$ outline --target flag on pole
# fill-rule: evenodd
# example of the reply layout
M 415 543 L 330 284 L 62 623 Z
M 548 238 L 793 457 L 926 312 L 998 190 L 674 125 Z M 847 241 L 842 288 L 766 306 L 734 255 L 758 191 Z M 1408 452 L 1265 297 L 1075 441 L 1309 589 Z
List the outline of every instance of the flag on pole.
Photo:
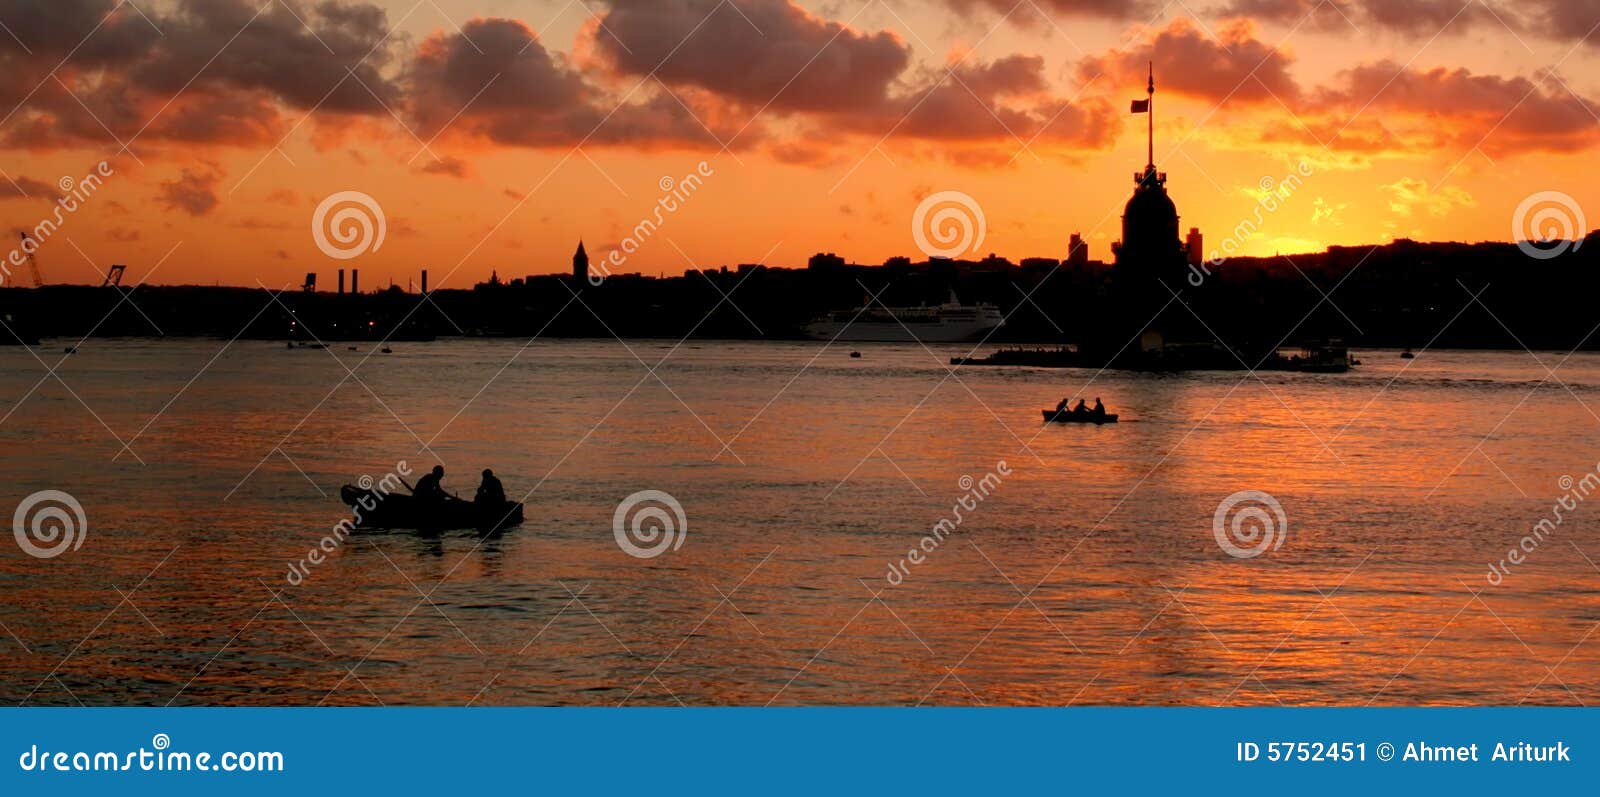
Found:
M 1131 113 L 1136 114 L 1148 113 L 1150 109 L 1150 100 L 1146 99 L 1142 100 L 1133 100 L 1131 106 Z

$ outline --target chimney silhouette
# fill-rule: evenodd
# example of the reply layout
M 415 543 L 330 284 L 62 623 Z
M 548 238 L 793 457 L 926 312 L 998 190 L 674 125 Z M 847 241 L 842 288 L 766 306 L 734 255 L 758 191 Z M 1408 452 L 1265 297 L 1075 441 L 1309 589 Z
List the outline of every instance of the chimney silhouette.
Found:
M 428 270 L 424 268 L 421 272 L 421 292 L 424 294 L 428 293 Z
M 351 294 L 359 294 L 359 269 L 351 269 Z
M 338 271 L 338 294 L 342 296 L 345 292 L 345 270 L 341 268 Z

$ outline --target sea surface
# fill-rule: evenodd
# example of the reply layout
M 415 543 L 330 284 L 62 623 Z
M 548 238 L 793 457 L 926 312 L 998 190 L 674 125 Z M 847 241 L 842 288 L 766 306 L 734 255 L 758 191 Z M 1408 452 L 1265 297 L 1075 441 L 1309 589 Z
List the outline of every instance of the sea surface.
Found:
M 0 349 L 0 514 L 49 489 L 70 493 L 87 520 L 52 558 L 35 558 L 8 539 L 0 548 L 0 701 L 33 705 L 1290 704 L 1595 704 L 1600 694 L 1600 497 L 1584 500 L 1600 457 L 1600 354 L 1359 351 L 1362 367 L 1346 375 L 1210 373 L 1155 375 L 1085 370 L 947 368 L 960 346 L 689 341 L 448 341 L 300 351 L 261 341 L 127 339 Z M 347 513 L 340 485 L 445 465 L 445 488 L 470 497 L 484 467 L 526 502 L 526 523 L 503 534 L 355 532 L 290 576 Z M 670 495 L 684 515 L 653 558 L 630 556 L 614 531 L 619 504 L 647 489 Z M 1103 398 L 1122 424 L 1044 427 L 1039 410 L 1078 395 Z M 1542 518 L 1551 521 L 1499 576 L 1489 576 Z

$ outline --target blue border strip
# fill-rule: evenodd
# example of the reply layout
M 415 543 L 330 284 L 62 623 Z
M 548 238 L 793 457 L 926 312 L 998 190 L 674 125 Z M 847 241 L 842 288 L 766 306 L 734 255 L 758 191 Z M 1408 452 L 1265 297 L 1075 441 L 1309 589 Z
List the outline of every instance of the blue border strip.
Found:
M 969 709 L 819 708 L 780 709 L 300 708 L 0 709 L 0 794 L 281 794 L 289 790 L 452 794 L 464 788 L 516 789 L 516 793 L 840 794 L 1068 792 L 1095 789 L 1147 792 L 1185 792 L 1349 794 L 1356 789 L 1532 793 L 1566 787 L 1591 790 L 1600 771 L 1600 715 L 1591 710 L 1552 708 L 1379 709 L 1177 708 Z M 275 772 L 221 771 L 223 753 L 282 753 L 283 770 Z M 1496 743 L 1521 753 L 1521 743 L 1564 750 L 1551 762 L 1493 761 Z M 56 763 L 92 765 L 96 752 L 112 753 L 129 771 L 55 771 Z M 1406 750 L 1423 743 L 1445 758 L 1465 757 L 1475 743 L 1479 760 L 1406 761 Z M 1392 760 L 1382 760 L 1385 743 L 1395 747 Z M 255 756 L 256 766 L 271 766 L 270 757 Z M 202 752 L 210 769 L 197 771 Z

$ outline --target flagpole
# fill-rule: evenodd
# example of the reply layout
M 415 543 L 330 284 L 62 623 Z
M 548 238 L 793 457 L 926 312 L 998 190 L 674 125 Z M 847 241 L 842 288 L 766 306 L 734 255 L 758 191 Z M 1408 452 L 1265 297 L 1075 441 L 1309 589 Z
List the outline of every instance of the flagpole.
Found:
M 1154 114 L 1153 105 L 1154 84 L 1153 83 L 1153 60 L 1149 64 L 1149 70 L 1147 121 L 1148 127 L 1148 167 L 1153 169 L 1153 118 Z

